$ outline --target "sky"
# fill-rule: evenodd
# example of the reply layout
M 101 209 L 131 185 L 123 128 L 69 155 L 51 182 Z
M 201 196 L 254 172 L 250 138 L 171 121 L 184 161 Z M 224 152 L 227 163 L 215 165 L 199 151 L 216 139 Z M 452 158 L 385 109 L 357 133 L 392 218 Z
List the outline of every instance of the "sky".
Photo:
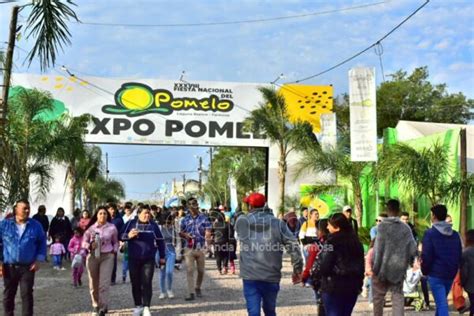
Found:
M 268 83 L 284 73 L 280 83 L 295 81 L 326 70 L 371 45 L 387 33 L 426 1 L 418 0 L 379 1 L 375 0 L 352 1 L 346 0 L 325 1 L 283 0 L 236 0 L 166 1 L 138 0 L 96 1 L 80 0 L 75 10 L 83 24 L 70 23 L 71 45 L 58 55 L 56 71 L 63 65 L 78 76 L 93 76 L 130 79 L 147 78 L 177 80 L 184 71 L 186 80 L 207 81 L 255 82 Z M 348 69 L 358 66 L 375 67 L 378 84 L 383 80 L 382 67 L 385 78 L 400 69 L 410 72 L 417 67 L 428 66 L 432 83 L 446 83 L 450 92 L 462 92 L 470 98 L 474 98 L 474 0 L 432 1 L 398 29 L 381 42 L 380 58 L 373 48 L 338 68 L 305 82 L 305 84 L 324 85 L 333 84 L 335 96 L 348 91 Z M 182 179 L 182 171 L 198 170 L 198 156 L 202 156 L 205 169 L 209 162 L 208 147 L 191 147 L 102 145 L 103 154 L 108 153 L 111 176 L 125 183 L 127 199 L 145 200 L 151 198 L 163 183 Z M 17 43 L 14 60 L 16 72 L 41 73 L 35 62 L 29 67 L 23 62 L 31 43 L 23 36 Z M 5 48 L 12 4 L 0 4 L 0 50 Z M 207 24 L 219 22 L 261 20 L 296 15 L 301 17 L 249 23 L 232 23 L 217 25 L 175 26 L 179 24 Z M 119 172 L 155 172 L 176 170 L 176 174 L 114 175 Z M 19 24 L 25 21 L 28 12 L 21 12 Z M 187 174 L 186 178 L 198 178 L 196 172 Z M 114 25 L 90 25 L 91 22 Z M 169 25 L 152 27 L 148 25 Z

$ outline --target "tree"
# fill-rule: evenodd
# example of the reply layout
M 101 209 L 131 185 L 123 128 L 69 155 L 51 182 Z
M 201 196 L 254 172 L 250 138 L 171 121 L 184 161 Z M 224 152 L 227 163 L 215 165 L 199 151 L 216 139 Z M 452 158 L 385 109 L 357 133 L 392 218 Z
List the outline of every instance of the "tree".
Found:
M 350 156 L 350 150 L 347 141 L 341 140 L 336 148 L 333 148 L 323 151 L 319 145 L 306 146 L 303 150 L 303 154 L 298 164 L 297 175 L 307 171 L 311 171 L 317 173 L 336 173 L 337 182 L 344 180 L 349 181 L 352 187 L 356 218 L 359 225 L 361 227 L 363 213 L 362 194 L 361 180 L 365 168 L 372 164 L 368 162 L 352 162 Z M 337 188 L 329 183 L 323 183 L 319 185 L 318 191 L 322 186 L 329 191 Z
M 65 2 L 57 0 L 41 0 L 37 1 L 33 1 L 21 9 L 31 7 L 31 10 L 27 18 L 26 25 L 27 39 L 31 38 L 35 39 L 34 44 L 27 57 L 28 62 L 30 65 L 35 58 L 39 59 L 40 66 L 42 71 L 50 67 L 55 65 L 56 57 L 58 50 L 71 43 L 70 40 L 71 36 L 66 21 L 72 20 L 79 22 L 78 17 L 71 7 L 75 5 L 73 1 L 69 0 Z
M 12 110 L 8 114 L 8 119 L 11 124 L 7 127 L 5 137 L 2 143 L 2 158 L 4 165 L 4 172 L 2 172 L 2 191 L 4 197 L 3 202 L 10 204 L 21 198 L 28 199 L 30 195 L 30 182 L 34 184 L 34 188 L 40 196 L 45 196 L 49 189 L 51 179 L 51 166 L 53 162 L 63 162 L 61 151 L 84 147 L 83 140 L 85 133 L 82 118 L 74 119 L 65 114 L 58 118 L 53 120 L 44 119 L 45 113 L 52 112 L 54 101 L 49 93 L 40 91 L 35 89 L 31 90 L 17 87 L 16 94 L 10 99 Z
M 250 116 L 246 118 L 245 123 L 248 129 L 265 135 L 271 143 L 277 145 L 280 155 L 278 163 L 278 169 L 280 192 L 278 209 L 280 213 L 284 213 L 285 199 L 285 189 L 287 166 L 287 158 L 290 153 L 296 149 L 300 140 L 298 136 L 304 134 L 312 134 L 312 128 L 310 124 L 306 122 L 298 122 L 294 123 L 290 122 L 286 102 L 283 96 L 273 88 L 269 87 L 260 87 L 259 90 L 262 94 L 263 99 L 258 108 L 250 112 Z
M 428 198 L 432 205 L 446 201 L 450 194 L 451 179 L 452 175 L 449 174 L 450 168 L 448 150 L 440 143 L 434 143 L 432 146 L 418 150 L 406 144 L 398 143 L 387 148 L 381 156 L 376 171 L 377 178 L 382 180 L 389 179 L 397 180 L 408 189 L 412 190 L 413 196 Z
M 407 72 L 400 70 L 391 75 L 391 80 L 382 83 L 377 89 L 377 124 L 379 137 L 383 136 L 383 130 L 389 127 L 396 127 L 399 120 L 465 124 L 473 117 L 472 111 L 474 108 L 474 100 L 466 98 L 466 96 L 460 92 L 451 94 L 447 92 L 447 84 L 442 84 L 434 85 L 428 81 L 429 74 L 426 66 L 417 68 L 409 76 Z M 338 132 L 348 136 L 349 132 L 349 98 L 347 94 L 343 94 L 335 99 L 334 108 L 337 118 Z
M 378 133 L 380 137 L 386 127 L 395 127 L 399 120 L 434 122 L 465 124 L 473 117 L 471 111 L 474 107 L 474 100 L 466 98 L 461 92 L 455 93 L 447 93 L 447 84 L 440 84 L 434 85 L 428 81 L 429 74 L 427 66 L 416 68 L 409 76 L 407 72 L 400 70 L 391 75 L 391 80 L 383 83 L 377 88 L 377 111 Z
M 243 196 L 248 192 L 255 191 L 264 184 L 265 164 L 265 154 L 262 149 L 256 148 L 236 148 L 218 147 L 212 161 L 212 168 L 209 172 L 207 181 L 204 185 L 204 193 L 210 197 L 213 204 L 217 202 L 223 203 L 227 203 L 227 182 L 230 175 L 235 178 L 237 185 L 237 191 L 239 196 Z
M 104 175 L 100 174 L 94 181 L 90 183 L 90 192 L 91 206 L 95 209 L 99 205 L 111 202 L 117 203 L 120 199 L 125 197 L 125 192 L 123 184 L 120 181 L 112 179 L 106 179 Z
M 92 184 L 100 175 L 103 172 L 102 167 L 102 152 L 99 146 L 87 146 L 85 149 L 85 153 L 83 156 L 79 156 L 76 166 L 76 173 L 75 175 L 76 181 L 75 181 L 80 190 L 80 197 L 82 200 L 82 206 L 85 208 L 90 208 L 90 203 L 89 205 Z

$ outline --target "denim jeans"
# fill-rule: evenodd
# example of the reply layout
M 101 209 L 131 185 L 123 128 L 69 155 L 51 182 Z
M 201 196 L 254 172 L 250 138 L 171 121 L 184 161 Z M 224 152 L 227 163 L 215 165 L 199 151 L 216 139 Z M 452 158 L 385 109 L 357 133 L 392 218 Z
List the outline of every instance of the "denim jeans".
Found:
M 246 302 L 248 314 L 250 316 L 259 316 L 262 306 L 265 316 L 272 316 L 276 315 L 276 303 L 277 297 L 280 287 L 279 283 L 274 283 L 262 281 L 248 280 L 243 280 L 243 291 Z
M 127 273 L 129 269 L 129 263 L 128 259 L 125 258 L 125 255 L 122 262 L 122 276 L 123 280 L 126 280 Z
M 351 294 L 336 294 L 322 293 L 322 297 L 325 309 L 326 316 L 350 316 L 355 305 L 357 300 L 358 295 L 357 293 Z
M 447 297 L 450 291 L 454 279 L 442 279 L 428 276 L 428 282 L 433 295 L 436 306 L 436 311 L 435 316 L 449 316 Z
M 165 256 L 166 262 L 165 266 L 161 268 L 160 273 L 160 285 L 161 293 L 165 293 L 172 290 L 172 286 L 174 266 L 176 257 L 176 254 L 175 249 L 173 245 L 166 245 L 166 252 Z M 166 287 L 166 280 L 167 282 L 168 287 Z
M 62 255 L 52 255 L 53 262 L 53 266 L 56 267 L 61 267 L 62 265 Z

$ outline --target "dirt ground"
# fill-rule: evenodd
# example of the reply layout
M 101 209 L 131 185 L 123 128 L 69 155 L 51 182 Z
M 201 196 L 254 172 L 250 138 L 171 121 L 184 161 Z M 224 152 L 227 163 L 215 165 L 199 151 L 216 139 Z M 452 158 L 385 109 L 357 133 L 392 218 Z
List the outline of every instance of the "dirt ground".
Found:
M 180 271 L 175 270 L 173 287 L 176 298 L 159 300 L 158 272 L 154 277 L 154 291 L 151 308 L 153 315 L 222 315 L 229 312 L 233 315 L 246 315 L 245 303 L 242 292 L 242 282 L 238 275 L 218 275 L 214 259 L 206 259 L 206 272 L 203 284 L 203 297 L 191 302 L 184 302 L 186 282 L 186 273 L 184 269 Z M 83 287 L 73 289 L 70 266 L 66 271 L 53 270 L 46 262 L 36 276 L 34 295 L 35 295 L 35 315 L 64 315 L 85 316 L 91 314 L 91 302 L 88 290 L 88 282 L 86 272 L 83 278 Z M 277 314 L 282 315 L 315 315 L 316 311 L 312 289 L 291 285 L 291 268 L 288 257 L 285 257 L 283 276 L 277 303 Z M 121 281 L 121 265 L 119 262 L 117 284 L 111 287 L 110 298 L 110 315 L 131 315 L 133 304 L 129 279 L 124 285 Z M 360 295 L 353 315 L 371 315 L 367 300 Z M 406 308 L 406 315 L 433 315 L 434 311 L 419 313 L 414 312 L 412 308 Z M 17 295 L 16 313 L 20 315 L 21 303 L 19 295 Z M 389 308 L 386 315 L 390 315 Z

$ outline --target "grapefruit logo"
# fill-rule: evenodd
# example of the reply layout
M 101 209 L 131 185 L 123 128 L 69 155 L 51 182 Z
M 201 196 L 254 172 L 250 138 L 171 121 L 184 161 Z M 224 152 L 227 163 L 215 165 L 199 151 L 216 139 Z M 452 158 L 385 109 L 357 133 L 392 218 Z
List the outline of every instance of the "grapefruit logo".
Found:
M 163 89 L 154 89 L 144 84 L 131 82 L 123 84 L 119 90 L 115 93 L 115 105 L 103 105 L 102 111 L 109 114 L 124 115 L 131 117 L 139 116 L 151 113 L 158 113 L 164 115 L 170 115 L 173 111 L 190 110 L 220 112 L 227 112 L 232 110 L 234 105 L 232 101 L 227 99 L 221 99 L 212 93 L 209 97 L 199 99 L 186 97 L 182 98 L 175 98 L 170 91 Z

